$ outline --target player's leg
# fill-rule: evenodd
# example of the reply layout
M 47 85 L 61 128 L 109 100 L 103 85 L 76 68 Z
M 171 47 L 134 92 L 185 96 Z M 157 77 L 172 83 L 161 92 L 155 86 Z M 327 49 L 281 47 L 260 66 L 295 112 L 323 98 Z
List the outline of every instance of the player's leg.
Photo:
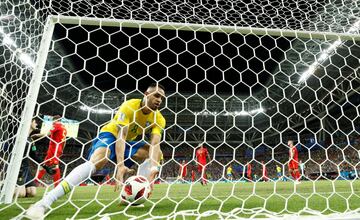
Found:
M 34 197 L 36 194 L 36 187 L 34 175 L 32 173 L 30 167 L 27 167 L 27 173 L 26 177 L 25 182 L 26 197 Z
M 205 186 L 206 184 L 207 186 L 207 180 L 206 169 L 206 165 L 202 165 L 202 180 Z
M 203 179 L 203 166 L 200 162 L 198 165 L 198 172 L 200 176 L 200 182 L 203 186 L 204 183 L 202 177 Z
M 300 181 L 300 178 L 301 176 L 298 168 L 295 168 L 294 171 L 295 180 L 298 181 Z
M 294 179 L 293 171 L 291 167 L 289 165 L 289 176 L 293 177 Z
M 295 165 L 293 160 L 292 159 L 289 163 L 289 172 L 295 182 L 296 178 L 296 177 L 294 169 L 295 169 Z
M 53 176 L 52 174 L 54 186 L 56 187 L 59 183 L 61 178 L 61 174 L 59 166 L 59 160 L 57 156 L 54 156 L 48 159 L 47 160 L 45 164 L 46 166 L 51 167 L 54 172 Z
M 89 155 L 90 160 L 78 166 L 71 171 L 59 185 L 52 190 L 33 206 L 26 211 L 26 216 L 30 218 L 40 219 L 44 217 L 44 214 L 47 208 L 49 208 L 57 199 L 71 191 L 73 187 L 78 185 L 82 182 L 90 177 L 96 170 L 100 170 L 107 162 L 109 157 L 111 160 L 115 155 L 115 137 L 111 135 L 103 135 L 99 134 L 99 138 L 97 138 L 94 142 Z
M 42 219 L 44 216 L 46 210 L 58 199 L 64 195 L 70 192 L 73 188 L 73 187 L 78 185 L 82 182 L 90 177 L 96 170 L 101 169 L 105 165 L 107 161 L 107 157 L 110 156 L 110 152 L 107 148 L 103 147 L 95 150 L 92 155 L 90 160 L 80 165 L 71 171 L 68 176 L 66 176 L 64 180 L 57 186 L 47 194 L 39 201 L 33 206 L 27 210 L 26 215 L 28 217 L 31 219 Z
M 59 159 L 62 155 L 63 149 L 63 145 L 61 144 L 60 143 L 57 147 L 55 154 L 55 156 L 52 161 L 52 162 L 55 166 L 54 169 L 55 173 L 52 175 L 53 177 L 54 186 L 56 187 L 59 183 L 61 178 L 61 171 L 59 165 Z
M 37 178 L 37 180 L 41 180 L 45 174 L 46 172 L 46 170 L 41 167 L 40 167 L 38 171 Z
M 251 172 L 247 172 L 247 177 L 249 181 L 252 181 L 252 177 Z
M 25 186 L 24 185 L 26 178 L 25 167 L 23 163 L 22 162 L 20 169 L 17 180 L 17 185 L 19 185 L 15 188 L 14 195 L 15 198 L 21 198 L 26 196 Z
M 51 161 L 54 156 L 53 151 L 52 153 L 51 149 L 48 149 L 46 156 L 44 159 L 44 162 L 45 166 L 50 167 L 52 166 Z M 37 178 L 36 178 L 38 181 L 42 179 L 46 172 L 46 170 L 41 166 L 40 166 L 37 174 Z
M 135 160 L 135 161 L 139 161 L 144 160 L 148 158 L 149 158 L 149 152 L 150 146 L 144 142 L 135 143 L 131 142 L 129 142 L 126 148 L 132 148 L 131 150 L 131 154 L 133 155 L 129 156 Z M 125 154 L 127 154 L 127 152 L 130 152 L 130 149 L 126 150 L 125 148 Z

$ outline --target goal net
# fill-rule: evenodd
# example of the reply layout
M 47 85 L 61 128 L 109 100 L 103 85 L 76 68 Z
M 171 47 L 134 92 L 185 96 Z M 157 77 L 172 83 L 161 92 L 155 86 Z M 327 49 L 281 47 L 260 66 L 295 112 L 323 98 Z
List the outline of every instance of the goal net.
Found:
M 59 163 L 62 178 L 88 159 L 88 152 L 101 127 L 113 118 L 122 102 L 134 98 L 141 98 L 148 85 L 155 82 L 165 86 L 166 99 L 160 110 L 167 121 L 161 143 L 164 160 L 152 194 L 143 208 L 119 205 L 119 193 L 113 193 L 115 163 L 111 163 L 53 204 L 46 216 L 50 219 L 98 219 L 105 216 L 112 219 L 125 218 L 150 218 L 154 219 L 199 217 L 220 218 L 282 218 L 314 216 L 342 219 L 360 216 L 360 72 L 360 9 L 358 1 L 204 1 L 107 1 L 6 1 L 0 4 L 0 127 L 0 212 L 2 216 L 21 218 L 27 208 L 54 187 L 53 180 L 47 173 L 41 180 L 36 179 L 42 164 L 29 155 L 29 146 L 36 146 L 36 155 L 44 160 L 51 138 L 46 136 L 35 141 L 28 139 L 31 121 L 34 117 L 45 132 L 53 115 L 60 115 L 68 131 L 65 147 Z M 288 140 L 293 140 L 298 153 L 299 179 L 289 173 L 289 153 Z M 209 153 L 203 174 L 199 168 L 196 153 L 200 145 L 205 146 Z M 18 189 L 32 183 L 36 189 L 36 198 L 21 198 Z M 24 178 L 22 170 L 25 159 L 31 173 Z M 137 171 L 141 161 L 132 166 Z

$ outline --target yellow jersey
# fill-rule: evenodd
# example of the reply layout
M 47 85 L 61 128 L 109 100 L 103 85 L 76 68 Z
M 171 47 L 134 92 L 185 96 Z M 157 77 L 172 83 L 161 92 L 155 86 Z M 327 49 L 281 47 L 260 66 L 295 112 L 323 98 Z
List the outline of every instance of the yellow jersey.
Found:
M 229 167 L 227 169 L 227 174 L 232 174 L 232 169 L 233 168 Z
M 151 131 L 151 134 L 155 134 L 162 135 L 163 130 L 165 127 L 166 121 L 162 114 L 161 114 L 159 110 L 153 111 L 148 114 L 144 114 L 141 109 L 141 99 L 133 99 L 126 101 L 122 104 L 114 117 L 110 122 L 103 126 L 100 132 L 110 132 L 117 138 L 119 130 L 119 125 L 128 126 L 128 133 L 125 141 L 130 141 L 135 140 L 137 136 L 142 135 Z
M 164 159 L 163 154 L 161 151 L 161 155 L 159 163 L 162 165 L 164 163 Z
M 282 170 L 281 167 L 277 166 L 276 169 L 279 174 Z

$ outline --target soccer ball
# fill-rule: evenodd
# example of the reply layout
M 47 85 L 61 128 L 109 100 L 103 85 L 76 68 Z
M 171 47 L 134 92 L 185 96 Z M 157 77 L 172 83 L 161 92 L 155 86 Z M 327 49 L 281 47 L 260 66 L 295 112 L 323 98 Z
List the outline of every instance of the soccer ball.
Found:
M 145 202 L 146 200 L 149 196 L 151 191 L 150 184 L 147 179 L 143 176 L 137 175 L 138 176 L 133 176 L 128 178 L 125 182 L 121 191 L 121 197 L 122 201 L 124 201 L 133 205 L 139 205 Z

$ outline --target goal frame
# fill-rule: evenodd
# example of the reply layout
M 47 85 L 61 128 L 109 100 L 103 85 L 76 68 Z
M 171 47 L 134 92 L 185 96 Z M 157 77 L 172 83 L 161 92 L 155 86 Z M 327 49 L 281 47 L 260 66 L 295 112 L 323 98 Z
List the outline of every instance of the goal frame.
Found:
M 62 24 L 104 26 L 142 28 L 156 28 L 168 30 L 194 31 L 207 32 L 217 32 L 239 34 L 245 35 L 250 34 L 259 36 L 260 35 L 278 36 L 311 39 L 334 40 L 347 40 L 360 41 L 360 35 L 349 33 L 316 32 L 295 30 L 276 29 L 245 27 L 229 26 L 189 24 L 179 23 L 130 20 L 83 17 L 77 17 L 57 15 L 50 15 L 47 19 L 43 33 L 40 46 L 36 57 L 36 61 L 31 80 L 29 86 L 28 95 L 25 102 L 25 106 L 21 116 L 21 120 L 11 158 L 7 171 L 12 170 L 7 173 L 0 196 L 0 203 L 9 204 L 13 203 L 13 196 L 15 189 L 17 178 L 20 168 L 26 144 L 28 133 L 28 129 L 30 126 L 37 100 L 42 78 L 44 72 L 50 46 L 53 35 L 55 25 L 59 23 Z M 326 219 L 356 219 L 356 214 L 348 213 L 343 213 L 343 215 L 333 215 L 326 216 Z M 172 217 L 191 215 L 195 213 L 178 212 Z M 297 219 L 309 219 L 309 217 L 291 216 Z M 273 217 L 270 219 L 285 219 L 290 216 L 280 217 Z M 204 216 L 220 213 L 216 211 L 213 213 L 205 213 Z M 322 213 L 308 212 L 317 216 Z M 237 216 L 234 212 L 230 217 Z

